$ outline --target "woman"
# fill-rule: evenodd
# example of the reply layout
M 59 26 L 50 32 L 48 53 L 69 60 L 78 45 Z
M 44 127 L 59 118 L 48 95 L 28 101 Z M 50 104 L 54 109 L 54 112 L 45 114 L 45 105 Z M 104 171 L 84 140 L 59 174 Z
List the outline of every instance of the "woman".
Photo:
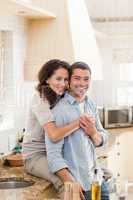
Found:
M 79 128 L 79 121 L 78 119 L 70 124 L 63 127 L 56 127 L 51 110 L 63 95 L 65 91 L 68 87 L 69 75 L 70 65 L 66 62 L 55 59 L 53 59 L 44 64 L 40 70 L 38 76 L 39 82 L 37 88 L 36 94 L 34 95 L 30 106 L 28 122 L 27 127 L 27 133 L 24 138 L 23 145 L 23 153 L 25 160 L 25 170 L 29 173 L 38 177 L 41 177 L 50 181 L 54 184 L 55 188 L 59 190 L 59 188 L 62 184 L 58 177 L 54 175 L 49 172 L 48 167 L 46 155 L 45 140 L 45 131 L 46 131 L 50 139 L 55 142 L 66 136 L 70 134 L 75 130 Z

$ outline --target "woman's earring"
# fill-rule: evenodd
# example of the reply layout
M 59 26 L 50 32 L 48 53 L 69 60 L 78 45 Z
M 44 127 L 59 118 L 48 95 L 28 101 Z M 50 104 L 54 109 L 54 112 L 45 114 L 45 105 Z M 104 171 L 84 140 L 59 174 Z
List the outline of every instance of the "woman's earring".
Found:
M 49 83 L 49 82 L 50 81 L 46 80 L 47 85 L 44 87 L 49 88 L 50 88 Z

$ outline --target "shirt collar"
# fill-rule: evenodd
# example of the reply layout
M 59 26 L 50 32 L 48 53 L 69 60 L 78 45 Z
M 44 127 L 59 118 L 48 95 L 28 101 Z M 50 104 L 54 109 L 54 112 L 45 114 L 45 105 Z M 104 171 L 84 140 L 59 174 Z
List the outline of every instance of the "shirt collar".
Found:
M 77 100 L 67 92 L 65 93 L 65 97 L 69 102 L 70 104 L 79 103 L 78 101 L 77 103 Z M 88 99 L 88 96 L 86 94 L 85 99 L 85 103 Z

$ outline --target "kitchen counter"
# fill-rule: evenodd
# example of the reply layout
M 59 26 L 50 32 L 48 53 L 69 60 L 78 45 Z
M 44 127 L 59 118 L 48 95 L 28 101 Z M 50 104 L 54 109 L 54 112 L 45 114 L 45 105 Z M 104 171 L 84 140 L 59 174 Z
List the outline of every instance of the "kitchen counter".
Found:
M 133 127 L 125 127 L 121 128 L 115 128 L 107 129 L 108 132 L 114 134 L 128 133 L 133 133 Z
M 0 199 L 3 200 L 58 200 L 60 199 L 49 198 L 45 198 L 44 195 L 46 190 L 51 187 L 51 184 L 47 181 L 43 179 L 34 177 L 34 176 L 29 175 L 24 172 L 23 167 L 7 167 L 0 164 L 0 178 L 7 178 L 12 177 L 23 178 L 26 180 L 31 180 L 35 182 L 36 183 L 32 186 L 25 188 L 1 190 L 0 188 Z M 115 194 L 111 195 L 111 200 L 117 200 L 117 198 Z M 132 200 L 133 198 L 133 194 L 129 194 L 127 200 Z
M 45 198 L 45 191 L 52 186 L 49 182 L 43 179 L 32 176 L 29 175 L 25 173 L 23 167 L 13 167 L 3 166 L 1 163 L 0 166 L 0 178 L 8 178 L 10 177 L 23 178 L 26 180 L 31 180 L 35 182 L 36 183 L 32 186 L 24 188 L 12 189 L 0 189 L 0 199 L 3 200 L 43 200 L 47 199 L 48 200 L 50 198 Z M 51 199 L 54 200 L 56 199 Z

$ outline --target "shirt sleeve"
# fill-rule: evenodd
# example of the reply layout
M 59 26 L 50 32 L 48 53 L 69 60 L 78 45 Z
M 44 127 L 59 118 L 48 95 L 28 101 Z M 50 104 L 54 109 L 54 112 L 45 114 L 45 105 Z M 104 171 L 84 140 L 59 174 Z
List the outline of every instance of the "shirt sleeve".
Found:
M 100 120 L 97 107 L 95 107 L 95 113 L 96 127 L 97 131 L 101 134 L 102 138 L 102 143 L 98 146 L 103 146 L 107 144 L 108 140 L 108 133 L 103 127 L 100 121 Z
M 54 121 L 53 115 L 49 107 L 49 104 L 47 100 L 42 99 L 39 95 L 40 94 L 35 94 L 34 96 L 31 105 L 32 103 L 31 108 L 33 113 L 34 113 L 40 124 L 42 126 L 49 122 Z
M 68 167 L 62 155 L 62 151 L 64 142 L 64 139 L 63 139 L 58 142 L 53 142 L 49 139 L 47 134 L 46 133 L 45 140 L 46 145 L 47 157 L 49 170 L 53 173 L 55 173 L 60 170 L 64 168 L 68 168 Z
M 49 169 L 52 173 L 54 173 L 64 168 L 68 168 L 66 161 L 63 157 L 63 151 L 64 139 L 60 139 L 62 140 L 56 142 L 52 142 L 49 138 L 47 133 L 46 132 L 45 141 L 46 145 L 47 157 Z M 63 114 L 61 106 L 60 107 L 54 108 L 53 113 L 56 123 L 57 126 L 64 125 L 64 121 Z

